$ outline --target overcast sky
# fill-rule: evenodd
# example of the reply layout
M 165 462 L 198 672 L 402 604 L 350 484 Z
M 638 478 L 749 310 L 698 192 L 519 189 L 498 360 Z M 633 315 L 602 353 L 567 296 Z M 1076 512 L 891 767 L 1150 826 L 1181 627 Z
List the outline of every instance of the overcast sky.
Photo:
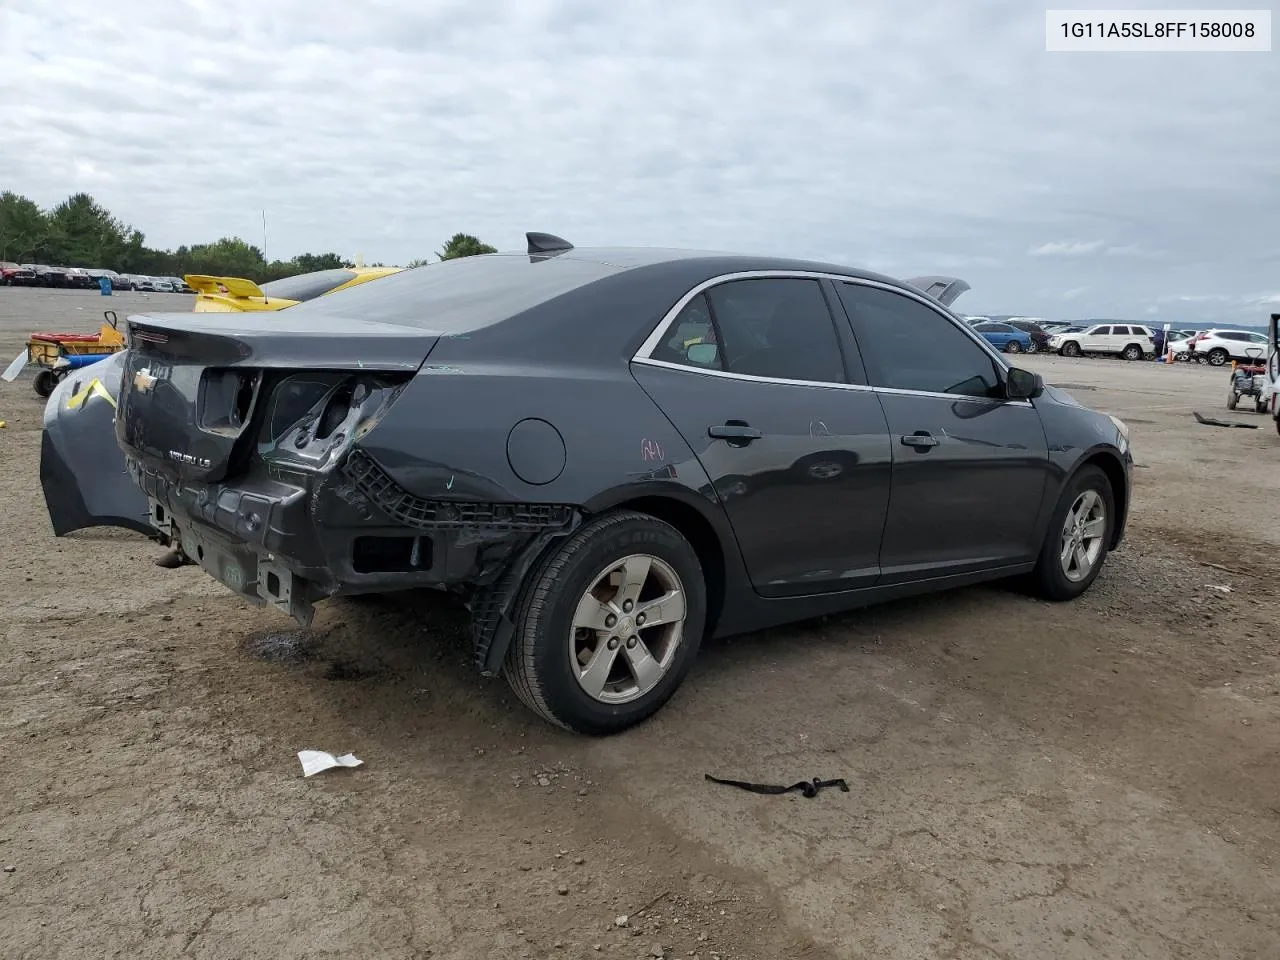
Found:
M 956 305 L 969 312 L 1261 322 L 1280 305 L 1280 54 L 1046 54 L 1043 4 L 808 0 L 463 0 L 69 0 L 35 3 L 0 0 L 0 185 L 49 206 L 83 189 L 162 248 L 236 235 L 261 245 L 266 209 L 268 257 L 327 251 L 395 263 L 432 254 L 455 231 L 471 232 L 503 249 L 522 248 L 524 230 L 556 232 L 577 244 L 665 245 L 802 256 L 864 266 L 901 276 L 938 272 L 964 276 L 974 287 Z

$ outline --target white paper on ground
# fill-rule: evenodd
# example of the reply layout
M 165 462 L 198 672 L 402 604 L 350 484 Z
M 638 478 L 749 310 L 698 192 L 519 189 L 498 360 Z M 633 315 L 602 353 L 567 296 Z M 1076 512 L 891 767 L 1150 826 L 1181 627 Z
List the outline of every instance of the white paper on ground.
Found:
M 16 357 L 0 376 L 0 380 L 7 382 L 12 382 L 22 370 L 26 363 L 28 355 L 26 349 Z
M 335 756 L 326 752 L 314 750 L 304 750 L 297 753 L 298 757 L 302 765 L 304 777 L 308 777 L 325 770 L 340 766 L 350 768 L 361 766 L 363 762 L 350 753 L 339 756 Z

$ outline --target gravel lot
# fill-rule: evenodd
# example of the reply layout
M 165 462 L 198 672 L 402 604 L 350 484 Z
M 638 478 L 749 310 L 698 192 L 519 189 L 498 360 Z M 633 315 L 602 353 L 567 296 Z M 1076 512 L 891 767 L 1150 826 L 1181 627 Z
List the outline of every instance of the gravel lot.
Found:
M 309 632 L 274 613 L 247 608 L 196 569 L 158 570 L 154 544 L 120 530 L 52 538 L 36 478 L 42 405 L 26 379 L 0 386 L 0 543 L 0 763 L 0 902 L 6 958 L 385 958 L 647 957 L 1063 960 L 1067 958 L 1277 958 L 1280 954 L 1280 587 L 1280 437 L 1264 418 L 1238 410 L 1262 430 L 1198 426 L 1191 410 L 1226 416 L 1223 370 L 1035 357 L 1024 364 L 1130 424 L 1138 468 L 1130 536 L 1086 598 L 1047 606 L 997 584 L 710 644 L 682 691 L 653 723 L 604 742 L 553 731 L 468 667 L 460 613 L 430 599 L 325 604 Z M 94 329 L 102 309 L 189 309 L 192 298 L 0 289 L 0 358 L 13 357 L 31 329 Z M 756 796 L 705 782 L 703 773 L 772 782 L 844 776 L 852 791 L 808 798 Z M 305 748 L 355 752 L 367 765 L 302 779 L 295 752 Z

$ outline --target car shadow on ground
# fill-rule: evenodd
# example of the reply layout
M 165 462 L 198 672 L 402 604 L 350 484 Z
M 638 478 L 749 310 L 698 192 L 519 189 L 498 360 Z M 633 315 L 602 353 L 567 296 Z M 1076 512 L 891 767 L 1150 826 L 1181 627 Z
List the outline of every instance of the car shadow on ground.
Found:
M 514 739 L 531 749 L 550 744 L 558 748 L 592 742 L 545 723 L 521 704 L 501 678 L 484 679 L 472 662 L 467 613 L 453 598 L 429 591 L 339 600 L 320 605 L 313 628 L 301 629 L 281 618 L 272 627 L 240 635 L 239 655 L 296 677 L 299 712 L 319 711 L 335 722 L 370 731 L 388 730 L 391 741 L 420 734 L 436 741 L 474 738 L 482 730 L 486 739 Z M 975 604 L 1004 606 L 1017 588 L 998 584 L 889 603 L 704 643 L 696 663 L 675 697 L 685 722 L 697 722 L 701 713 L 713 714 L 720 708 L 715 698 L 699 698 L 699 690 L 737 685 L 750 688 L 758 710 L 781 715 L 795 706 L 796 690 L 758 683 L 781 658 L 843 668 L 852 658 L 868 654 L 897 656 L 911 643 L 915 622 L 931 636 L 939 622 L 972 610 Z

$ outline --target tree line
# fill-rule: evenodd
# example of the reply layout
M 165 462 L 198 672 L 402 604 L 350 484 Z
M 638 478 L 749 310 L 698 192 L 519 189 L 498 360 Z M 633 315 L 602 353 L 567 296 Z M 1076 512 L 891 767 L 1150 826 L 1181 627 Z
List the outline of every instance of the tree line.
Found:
M 288 260 L 267 260 L 261 248 L 235 236 L 165 251 L 147 246 L 143 232 L 123 222 L 86 193 L 77 193 L 47 211 L 28 198 L 7 190 L 0 193 L 0 261 L 116 270 L 120 273 L 156 276 L 182 276 L 190 273 L 244 278 L 260 283 L 318 270 L 354 266 L 352 261 L 335 252 L 300 254 Z M 441 260 L 497 251 L 469 233 L 456 233 L 436 255 Z M 419 266 L 428 260 L 413 260 L 408 266 Z

